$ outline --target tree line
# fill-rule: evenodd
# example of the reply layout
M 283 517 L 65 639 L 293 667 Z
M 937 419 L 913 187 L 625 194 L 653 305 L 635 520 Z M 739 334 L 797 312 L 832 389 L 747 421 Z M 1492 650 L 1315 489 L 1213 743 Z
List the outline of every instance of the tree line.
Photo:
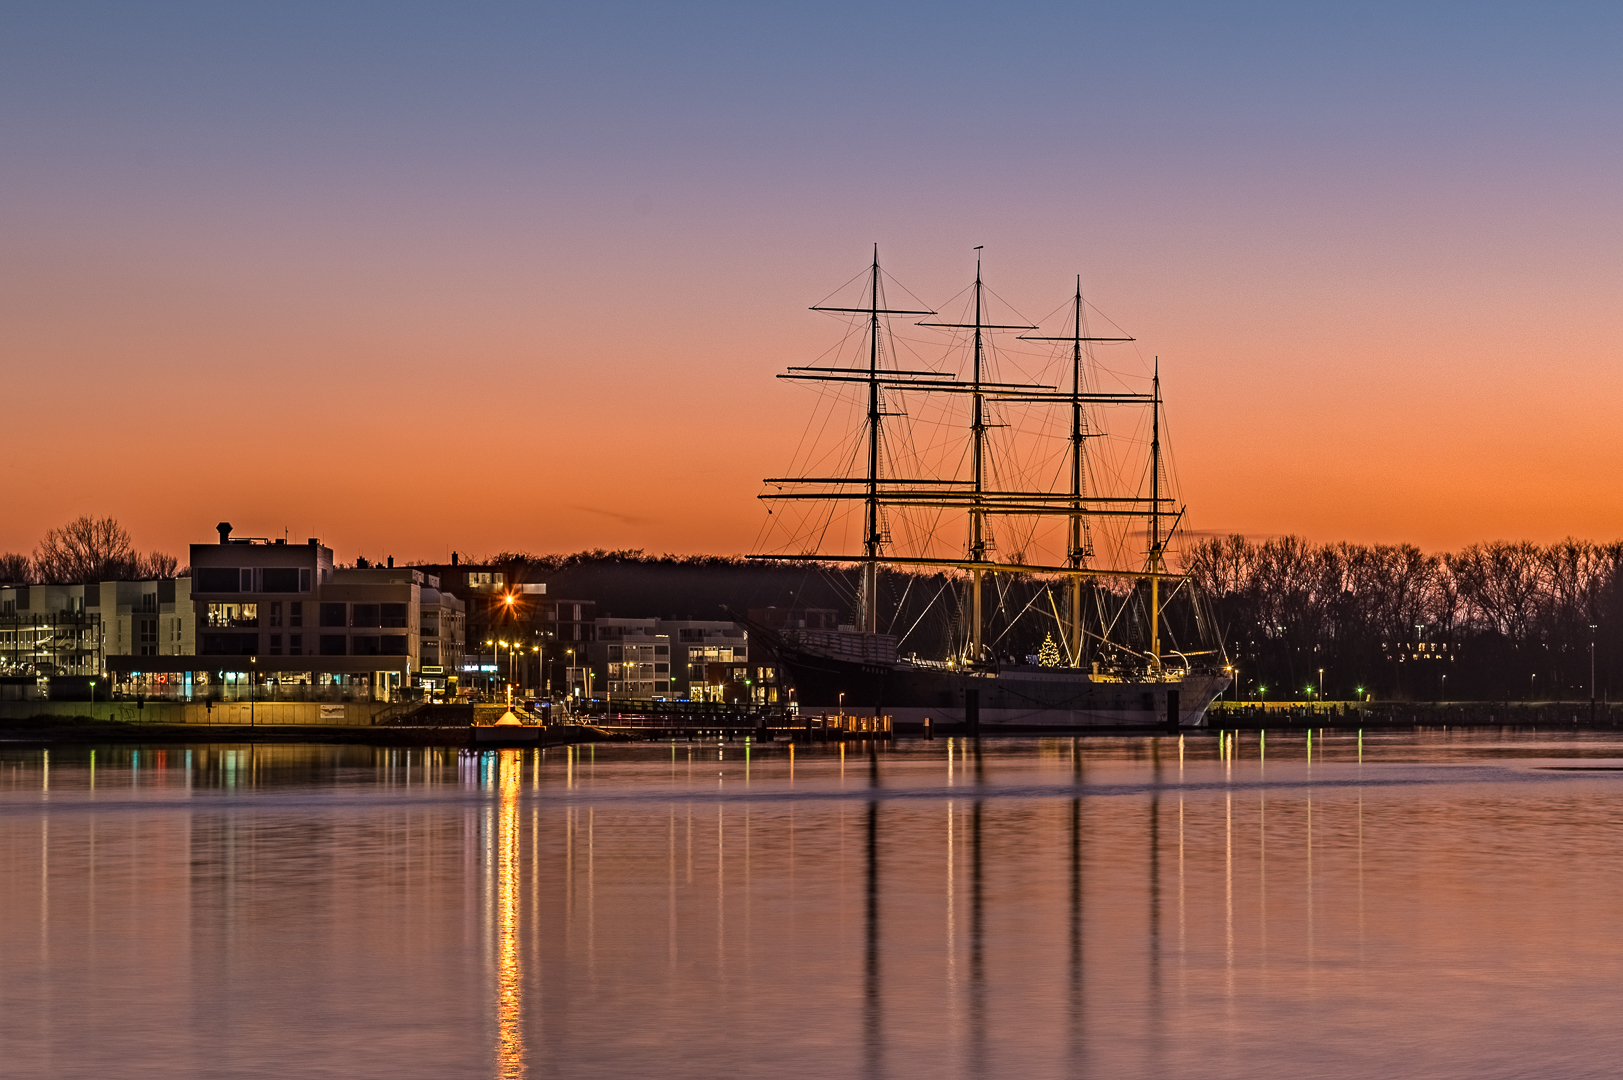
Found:
M 0 553 L 0 584 L 13 585 L 46 584 L 83 584 L 114 580 L 138 580 L 176 577 L 178 561 L 174 556 L 155 550 L 142 554 L 136 550 L 131 535 L 113 518 L 84 515 L 64 525 L 47 531 L 31 555 L 12 552 Z
M 1543 546 L 1524 541 L 1474 544 L 1453 553 L 1426 553 L 1412 545 L 1314 544 L 1293 535 L 1256 542 L 1239 535 L 1201 539 L 1186 550 L 1182 564 L 1200 588 L 1230 660 L 1240 668 L 1240 699 L 1350 699 L 1362 692 L 1380 698 L 1439 700 L 1589 699 L 1593 642 L 1596 696 L 1607 698 L 1623 638 L 1623 542 L 1600 544 L 1571 538 Z

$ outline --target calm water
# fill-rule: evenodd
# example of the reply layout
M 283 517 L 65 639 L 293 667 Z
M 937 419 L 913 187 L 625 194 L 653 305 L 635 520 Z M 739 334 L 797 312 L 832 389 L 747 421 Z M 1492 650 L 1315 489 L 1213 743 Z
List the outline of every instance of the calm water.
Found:
M 1226 758 L 1215 738 L 1104 739 L 910 743 L 878 751 L 697 744 L 492 753 L 241 746 L 0 751 L 0 1075 L 21 1077 L 336 1076 L 1295 1077 L 1613 1075 L 1623 1054 L 1623 770 L 1623 739 L 1459 732 L 1324 740 L 1245 734 Z

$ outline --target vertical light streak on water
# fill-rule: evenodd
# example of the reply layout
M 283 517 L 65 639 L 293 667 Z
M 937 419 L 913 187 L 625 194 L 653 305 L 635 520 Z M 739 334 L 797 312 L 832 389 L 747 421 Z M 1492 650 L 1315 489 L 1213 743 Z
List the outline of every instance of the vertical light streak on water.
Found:
M 1227 1004 L 1232 1018 L 1235 976 L 1234 968 L 1235 954 L 1234 932 L 1233 825 L 1232 792 L 1225 792 L 1225 962 Z
M 744 917 L 743 946 L 744 950 L 743 967 L 746 980 L 753 976 L 752 919 L 754 894 L 751 855 L 751 841 L 752 807 L 746 802 L 744 809 Z
M 481 796 L 479 849 L 481 866 L 482 947 L 487 985 L 499 986 L 499 955 L 500 940 L 498 922 L 499 858 L 497 807 L 489 796 L 486 780 L 495 752 L 485 751 L 477 754 L 475 778 Z M 495 1041 L 501 1041 L 499 1009 L 496 1016 Z
M 1078 740 L 1072 739 L 1073 776 L 1079 792 L 1070 802 L 1070 880 L 1068 922 L 1069 926 L 1069 993 L 1068 1056 L 1071 1076 L 1079 1076 L 1084 1072 L 1085 1028 L 1085 995 L 1083 941 L 1083 915 L 1084 911 L 1082 857 L 1082 824 L 1081 807 L 1082 763 Z
M 880 986 L 878 844 L 879 806 L 877 800 L 869 800 L 867 818 L 864 929 L 864 999 L 863 1016 L 864 1046 L 864 1075 L 875 1080 L 883 1074 L 883 1040 Z
M 541 962 L 541 904 L 540 887 L 542 878 L 540 856 L 540 806 L 532 802 L 531 824 L 530 891 L 530 982 L 536 987 L 535 998 L 539 1006 L 542 1000 L 541 989 L 545 985 Z M 543 1009 L 537 1007 L 535 1028 L 539 1029 L 546 1015 Z M 536 1038 L 545 1046 L 545 1031 L 537 1029 Z
M 595 932 L 595 806 L 588 806 L 587 851 L 587 917 L 588 939 L 588 976 L 595 985 L 597 971 L 596 967 Z
M 522 974 L 519 936 L 520 922 L 520 828 L 518 806 L 522 772 L 522 750 L 503 750 L 498 761 L 500 806 L 497 828 L 497 901 L 498 925 L 497 995 L 498 1030 L 496 1075 L 503 1080 L 525 1076 L 526 1067 L 523 1029 Z
M 954 782 L 953 756 L 954 746 L 953 739 L 949 737 L 947 741 L 947 780 L 948 786 L 953 786 Z
M 726 971 L 725 956 L 725 937 L 724 822 L 724 807 L 718 802 L 717 808 L 716 839 L 716 968 L 718 981 L 724 979 Z
M 96 751 L 92 749 L 89 756 L 89 762 L 88 783 L 90 792 L 94 792 L 95 786 Z M 189 771 L 191 752 L 187 750 L 187 762 Z M 188 789 L 190 787 L 188 774 Z
M 1365 913 L 1364 890 L 1364 850 L 1363 827 L 1363 795 L 1360 787 L 1357 804 L 1357 843 L 1358 905 L 1359 951 L 1361 965 L 1365 958 Z
M 977 1079 L 991 1075 L 987 1067 L 986 1042 L 986 996 L 985 975 L 983 846 L 982 841 L 983 800 L 977 798 L 971 808 L 971 874 L 968 1008 L 968 1050 L 966 1056 L 969 1076 Z
M 1148 1056 L 1145 1073 L 1151 1076 L 1163 1075 L 1160 1058 L 1165 1036 L 1163 1025 L 1161 899 L 1159 831 L 1160 772 L 1159 738 L 1151 742 L 1154 783 L 1149 804 L 1148 839 L 1148 984 L 1146 1052 Z
M 1258 868 L 1259 962 L 1262 968 L 1266 970 L 1268 954 L 1267 884 L 1266 865 L 1266 789 L 1259 789 L 1259 821 L 1258 844 L 1259 864 Z
M 1315 953 L 1313 839 L 1313 809 L 1312 790 L 1309 786 L 1306 799 L 1306 881 L 1307 903 L 1306 922 L 1307 938 L 1306 957 L 1310 988 L 1313 983 Z
M 1180 994 L 1186 993 L 1187 959 L 1187 940 L 1185 882 L 1185 804 L 1184 793 L 1180 790 L 1178 798 L 1178 914 L 1179 936 L 1179 976 Z
M 955 806 L 950 798 L 946 805 L 946 874 L 945 889 L 946 911 L 946 950 L 947 982 L 949 998 L 949 1009 L 955 1013 L 957 1004 L 956 927 L 954 866 L 955 854 L 954 840 Z
M 675 835 L 675 808 L 673 803 L 669 809 L 668 838 L 668 967 L 673 978 L 676 970 L 678 952 L 677 945 L 676 864 Z

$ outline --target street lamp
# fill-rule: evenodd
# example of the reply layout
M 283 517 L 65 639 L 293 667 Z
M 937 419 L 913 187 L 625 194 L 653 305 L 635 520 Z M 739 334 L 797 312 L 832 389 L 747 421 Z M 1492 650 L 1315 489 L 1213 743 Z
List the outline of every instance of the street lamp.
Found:
M 1588 624 L 1591 632 L 1590 648 L 1591 660 L 1591 685 L 1590 704 L 1591 720 L 1593 723 L 1596 707 L 1596 693 L 1595 632 L 1597 628 L 1597 624 Z
M 1318 670 L 1319 677 L 1318 684 L 1318 696 L 1322 701 L 1324 697 L 1324 689 L 1323 685 L 1324 677 L 1324 668 L 1320 667 Z

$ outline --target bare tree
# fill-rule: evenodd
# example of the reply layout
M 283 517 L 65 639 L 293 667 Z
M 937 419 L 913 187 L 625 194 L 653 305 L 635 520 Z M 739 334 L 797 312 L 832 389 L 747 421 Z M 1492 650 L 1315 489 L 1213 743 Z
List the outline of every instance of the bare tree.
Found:
M 175 556 L 155 550 L 137 560 L 137 575 L 142 578 L 153 578 L 164 579 L 176 577 L 179 560 Z
M 86 583 L 130 577 L 135 572 L 137 559 L 129 534 L 112 517 L 96 518 L 84 515 L 63 526 L 49 530 L 36 548 L 33 561 L 38 578 L 45 583 Z
M 8 552 L 0 555 L 0 584 L 30 584 L 33 580 L 33 562 L 27 555 Z

